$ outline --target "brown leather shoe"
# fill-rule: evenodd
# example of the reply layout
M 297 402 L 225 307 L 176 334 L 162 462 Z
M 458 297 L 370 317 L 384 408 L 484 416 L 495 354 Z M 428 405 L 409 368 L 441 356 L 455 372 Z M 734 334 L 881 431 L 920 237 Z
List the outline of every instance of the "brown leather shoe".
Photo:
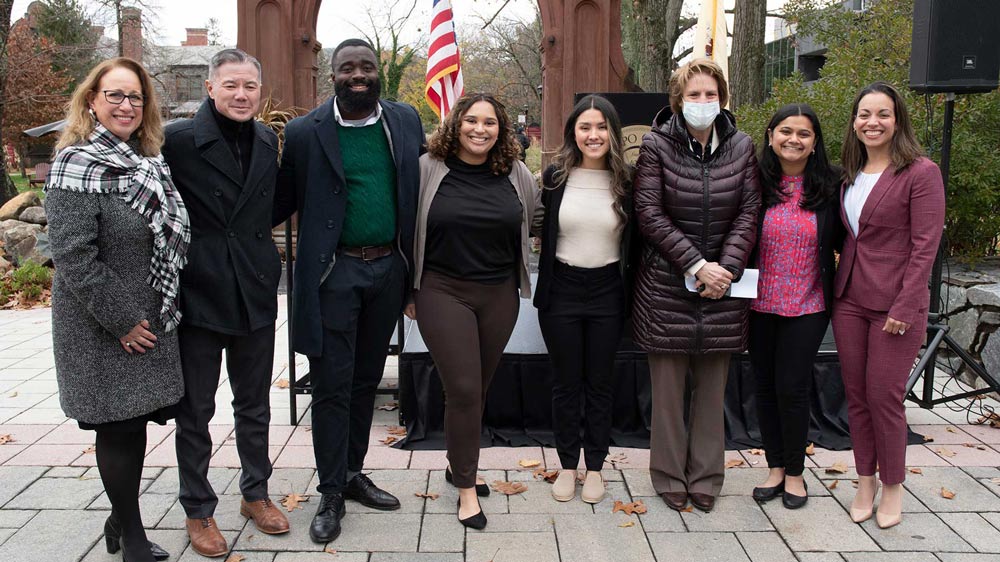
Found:
M 213 517 L 197 519 L 186 518 L 186 527 L 190 540 L 192 548 L 198 553 L 206 557 L 218 557 L 225 556 L 229 551 L 227 542 L 221 533 Z
M 677 511 L 682 511 L 687 505 L 688 496 L 686 492 L 666 492 L 659 494 L 668 507 Z
M 710 512 L 714 507 L 716 499 L 713 495 L 691 492 L 689 494 L 692 505 L 696 508 L 704 512 Z
M 265 499 L 249 502 L 241 498 L 240 512 L 242 516 L 253 520 L 258 530 L 264 533 L 273 535 L 287 533 L 289 530 L 289 523 L 286 517 L 273 503 L 270 499 Z

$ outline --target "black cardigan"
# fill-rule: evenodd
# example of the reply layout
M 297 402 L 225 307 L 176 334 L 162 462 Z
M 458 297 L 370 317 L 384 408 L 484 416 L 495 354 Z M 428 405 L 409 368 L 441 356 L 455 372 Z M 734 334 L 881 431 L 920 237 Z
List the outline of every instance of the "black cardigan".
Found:
M 538 276 L 533 301 L 534 306 L 540 310 L 545 310 L 549 304 L 549 293 L 554 266 L 558 233 L 558 220 L 560 207 L 565 190 L 565 178 L 557 186 L 554 181 L 555 166 L 549 165 L 542 174 L 543 189 L 541 196 L 545 212 L 541 233 L 541 246 L 539 260 Z M 628 221 L 623 231 L 620 246 L 622 258 L 619 263 L 625 291 L 626 315 L 631 310 L 632 292 L 635 265 L 638 261 L 635 251 L 641 246 L 631 242 L 638 236 L 637 223 L 634 216 L 631 183 L 627 187 L 623 205 Z

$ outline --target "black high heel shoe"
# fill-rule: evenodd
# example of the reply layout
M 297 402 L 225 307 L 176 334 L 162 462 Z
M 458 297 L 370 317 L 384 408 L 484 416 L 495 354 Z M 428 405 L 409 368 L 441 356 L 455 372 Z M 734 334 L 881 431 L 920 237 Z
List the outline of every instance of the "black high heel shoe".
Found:
M 480 511 L 474 515 L 464 519 L 459 517 L 458 519 L 461 524 L 466 527 L 478 530 L 484 529 L 487 523 L 487 519 L 480 506 Z M 460 498 L 457 502 L 457 509 L 460 509 L 461 503 Z
M 105 522 L 104 529 L 106 547 L 108 554 L 114 554 L 121 550 L 121 529 L 117 525 L 118 522 L 110 515 Z M 157 544 L 149 541 L 150 550 L 155 560 L 160 561 L 167 560 L 170 554 Z
M 489 486 L 486 484 L 475 484 L 476 493 L 478 497 L 489 497 L 491 493 Z M 445 474 L 445 480 L 450 484 L 454 485 L 453 480 L 453 476 L 450 467 L 446 467 Z

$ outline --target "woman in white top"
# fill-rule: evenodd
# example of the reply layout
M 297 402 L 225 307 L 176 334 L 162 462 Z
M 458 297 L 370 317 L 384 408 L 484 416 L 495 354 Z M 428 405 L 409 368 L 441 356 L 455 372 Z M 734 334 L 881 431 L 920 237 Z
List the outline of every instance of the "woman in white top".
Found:
M 609 449 L 612 418 L 614 357 L 618 347 L 627 308 L 629 221 L 631 210 L 631 172 L 624 159 L 620 120 L 612 104 L 602 96 L 588 95 L 577 104 L 565 123 L 563 144 L 553 163 L 544 171 L 542 200 L 545 212 L 535 305 L 539 310 L 539 323 L 554 370 L 553 395 L 553 428 L 562 468 L 551 492 L 557 501 L 569 501 L 574 497 L 581 446 L 587 471 L 581 496 L 586 503 L 597 503 L 604 497 L 604 483 L 600 472 Z M 581 392 L 585 406 L 581 412 Z
M 842 216 L 847 232 L 834 283 L 834 306 L 832 320 L 844 383 L 853 448 L 859 483 L 850 511 L 853 521 L 861 522 L 871 517 L 878 486 L 876 471 L 884 487 L 875 520 L 881 529 L 897 525 L 901 520 L 907 434 L 904 404 L 905 386 L 917 352 L 925 340 L 929 297 L 928 280 L 938 249 L 944 221 L 944 191 L 940 169 L 922 154 L 902 98 L 893 86 L 878 81 L 861 90 L 853 103 L 852 118 L 840 155 L 845 175 Z

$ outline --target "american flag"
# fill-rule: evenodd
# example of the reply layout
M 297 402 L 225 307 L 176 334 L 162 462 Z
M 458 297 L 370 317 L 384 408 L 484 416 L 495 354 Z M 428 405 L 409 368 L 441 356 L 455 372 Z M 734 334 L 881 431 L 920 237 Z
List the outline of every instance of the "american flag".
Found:
M 465 92 L 461 70 L 460 58 L 455 31 L 450 0 L 434 0 L 432 14 L 431 33 L 427 67 L 425 91 L 426 98 L 435 112 L 443 120 L 459 97 Z

